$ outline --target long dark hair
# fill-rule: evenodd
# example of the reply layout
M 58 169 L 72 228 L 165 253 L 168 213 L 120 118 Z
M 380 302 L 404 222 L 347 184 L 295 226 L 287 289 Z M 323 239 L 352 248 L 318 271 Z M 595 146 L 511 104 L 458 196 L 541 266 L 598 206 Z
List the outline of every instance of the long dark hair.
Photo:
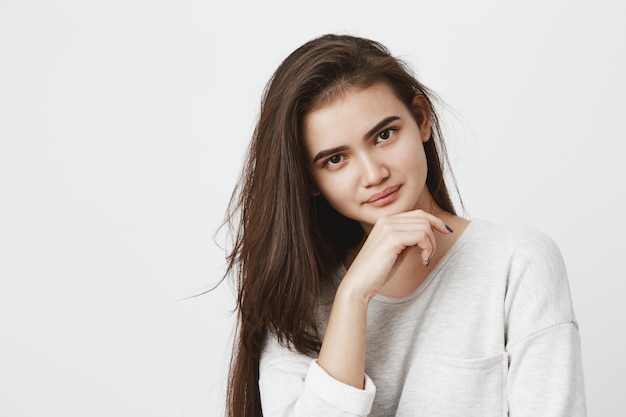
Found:
M 445 211 L 455 213 L 444 177 L 447 159 L 438 118 L 432 104 L 432 93 L 414 78 L 410 70 L 381 44 L 371 40 L 343 35 L 325 35 L 305 43 L 289 55 L 278 68 L 265 88 L 259 118 L 248 152 L 246 165 L 231 199 L 225 222 L 234 231 L 232 247 L 227 259 L 227 274 L 233 274 L 237 287 L 238 328 L 231 363 L 227 394 L 227 413 L 229 417 L 262 416 L 258 384 L 260 355 L 265 337 L 270 333 L 283 344 L 305 354 L 314 354 L 319 351 L 320 343 L 316 327 L 315 316 L 322 280 L 327 279 L 345 256 L 363 237 L 363 231 L 359 224 L 335 211 L 322 196 L 315 196 L 302 136 L 302 121 L 308 112 L 333 100 L 338 94 L 353 86 L 365 87 L 380 82 L 386 83 L 410 110 L 415 94 L 423 94 L 430 103 L 432 138 L 424 144 L 428 166 L 426 184 L 436 204 Z

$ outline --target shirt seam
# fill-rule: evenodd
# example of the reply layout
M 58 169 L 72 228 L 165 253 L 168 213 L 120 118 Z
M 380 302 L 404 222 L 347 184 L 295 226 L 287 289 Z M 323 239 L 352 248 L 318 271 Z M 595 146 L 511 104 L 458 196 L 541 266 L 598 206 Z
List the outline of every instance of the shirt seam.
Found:
M 574 320 L 569 322 L 564 322 L 555 324 L 532 333 L 526 336 L 521 339 L 514 342 L 506 347 L 506 352 L 513 352 L 517 350 L 518 346 L 534 338 L 540 337 L 544 333 L 546 333 L 558 327 L 573 326 L 577 331 L 578 325 Z

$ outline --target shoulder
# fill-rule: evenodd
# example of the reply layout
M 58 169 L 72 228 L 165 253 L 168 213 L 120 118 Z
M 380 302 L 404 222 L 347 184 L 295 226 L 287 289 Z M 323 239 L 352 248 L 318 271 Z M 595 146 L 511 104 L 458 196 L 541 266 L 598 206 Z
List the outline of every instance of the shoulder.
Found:
M 504 252 L 519 258 L 554 257 L 561 257 L 558 247 L 554 240 L 549 236 L 543 232 L 526 226 L 506 224 L 496 224 L 486 220 L 476 219 L 471 222 L 471 238 L 476 245 L 483 248 L 488 248 L 498 252 Z
M 506 267 L 505 298 L 504 303 L 507 326 L 507 338 L 509 342 L 514 342 L 542 330 L 556 325 L 575 322 L 565 263 L 558 246 L 552 238 L 543 232 L 528 227 L 515 225 L 497 225 L 480 219 L 475 226 L 474 240 L 478 246 L 482 240 L 492 253 L 485 256 L 494 264 L 499 262 Z
M 473 220 L 471 233 L 465 246 L 469 246 L 483 258 L 486 265 L 499 265 L 506 268 L 509 291 L 520 285 L 531 288 L 536 287 L 546 289 L 553 287 L 557 290 L 567 285 L 566 270 L 564 261 L 558 246 L 552 238 L 543 232 L 525 226 L 496 224 L 483 220 Z

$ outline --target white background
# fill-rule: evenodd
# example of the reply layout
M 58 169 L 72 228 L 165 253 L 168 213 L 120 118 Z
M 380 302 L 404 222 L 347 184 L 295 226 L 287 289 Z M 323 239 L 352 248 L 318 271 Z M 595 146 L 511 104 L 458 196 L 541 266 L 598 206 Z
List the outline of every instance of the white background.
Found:
M 582 338 L 589 416 L 624 416 L 626 285 L 624 272 L 624 124 L 626 88 L 626 3 L 619 1 L 398 1 L 236 2 L 133 0 L 89 1 L 0 0 L 0 415 L 8 417 L 47 416 L 219 416 L 222 409 L 234 297 L 227 283 L 207 295 L 183 300 L 216 284 L 224 270 L 224 254 L 213 240 L 237 177 L 258 110 L 262 87 L 281 60 L 302 42 L 326 32 L 350 33 L 377 39 L 412 64 L 421 80 L 440 94 L 447 105 L 448 144 L 468 216 L 528 225 L 545 231 L 557 241 L 565 257 Z

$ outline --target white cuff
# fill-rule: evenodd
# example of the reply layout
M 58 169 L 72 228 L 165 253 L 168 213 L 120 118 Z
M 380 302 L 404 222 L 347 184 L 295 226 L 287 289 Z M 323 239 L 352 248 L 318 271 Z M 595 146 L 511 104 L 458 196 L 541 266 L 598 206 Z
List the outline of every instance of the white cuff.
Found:
M 365 374 L 365 380 L 364 389 L 362 390 L 343 383 L 335 379 L 319 366 L 315 359 L 311 364 L 305 380 L 305 385 L 314 393 L 327 403 L 347 413 L 359 415 L 369 415 L 376 391 L 376 388 L 372 380 Z

